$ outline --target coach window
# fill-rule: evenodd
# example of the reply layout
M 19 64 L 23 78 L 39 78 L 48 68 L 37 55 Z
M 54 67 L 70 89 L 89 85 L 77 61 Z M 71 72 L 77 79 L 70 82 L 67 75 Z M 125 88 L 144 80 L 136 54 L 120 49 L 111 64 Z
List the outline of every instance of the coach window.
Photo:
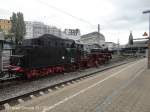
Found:
M 55 42 L 55 47 L 57 47 L 57 42 Z
M 78 45 L 79 50 L 80 49 L 80 45 Z
M 48 45 L 49 46 L 51 46 L 51 42 L 49 40 Z
M 39 40 L 37 40 L 37 45 L 41 45 L 41 41 Z
M 67 47 L 69 47 L 69 44 L 67 44 Z
M 44 45 L 44 41 L 42 39 L 41 41 L 41 45 Z
M 64 47 L 64 43 L 61 43 L 61 46 Z
M 39 45 L 43 45 L 42 46 L 44 45 L 44 41 L 42 40 L 40 40 L 38 41 Z

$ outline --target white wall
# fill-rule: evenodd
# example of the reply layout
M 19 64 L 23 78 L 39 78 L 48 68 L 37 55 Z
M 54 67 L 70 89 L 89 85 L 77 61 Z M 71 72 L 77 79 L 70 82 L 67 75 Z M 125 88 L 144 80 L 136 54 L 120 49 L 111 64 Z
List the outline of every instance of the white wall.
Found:
M 51 34 L 57 36 L 59 36 L 60 38 L 61 34 L 61 30 L 56 27 L 52 26 L 45 25 L 45 24 L 41 22 L 37 22 L 28 21 L 24 22 L 26 23 L 26 32 L 25 39 L 35 38 L 45 34 Z
M 85 37 L 80 39 L 80 41 L 86 44 L 97 44 L 101 46 L 105 45 L 105 40 L 103 38 L 99 38 L 96 36 L 93 36 L 89 37 Z

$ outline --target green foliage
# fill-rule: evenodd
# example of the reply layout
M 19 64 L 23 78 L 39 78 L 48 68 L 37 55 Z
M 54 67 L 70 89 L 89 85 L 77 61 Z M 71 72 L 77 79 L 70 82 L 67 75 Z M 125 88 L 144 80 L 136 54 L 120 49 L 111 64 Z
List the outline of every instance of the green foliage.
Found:
M 0 32 L 4 32 L 3 31 L 0 27 Z
M 12 41 L 13 43 L 13 34 L 11 33 L 6 34 L 4 36 L 5 40 Z
M 15 43 L 17 44 L 21 42 L 22 42 L 22 41 L 24 38 L 24 36 L 26 32 L 25 24 L 23 14 L 20 12 L 16 13 L 13 13 L 11 18 L 10 18 L 12 25 L 11 30 L 11 34 L 12 32 L 15 38 Z

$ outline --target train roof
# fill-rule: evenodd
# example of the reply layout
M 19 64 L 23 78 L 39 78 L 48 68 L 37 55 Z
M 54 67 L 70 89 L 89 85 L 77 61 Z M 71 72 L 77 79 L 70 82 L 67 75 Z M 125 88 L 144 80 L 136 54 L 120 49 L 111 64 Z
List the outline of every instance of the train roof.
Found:
M 37 37 L 40 38 L 45 38 L 58 39 L 63 39 L 59 37 L 51 34 L 44 34 L 44 35 Z
M 50 34 L 45 34 L 36 38 L 28 39 L 23 40 L 25 41 L 29 41 L 27 42 L 34 40 L 39 40 L 37 39 L 44 40 L 59 40 L 72 41 L 73 42 L 75 40 L 69 39 L 64 39 L 60 37 Z
M 54 35 L 49 34 L 45 34 L 37 38 L 29 39 L 24 40 L 22 44 L 24 46 L 29 46 L 38 45 L 42 42 L 43 44 L 43 41 L 45 45 L 48 45 L 48 42 L 52 42 L 55 43 L 56 42 L 63 43 L 61 42 L 66 43 L 75 43 L 75 41 L 70 39 L 64 39 Z

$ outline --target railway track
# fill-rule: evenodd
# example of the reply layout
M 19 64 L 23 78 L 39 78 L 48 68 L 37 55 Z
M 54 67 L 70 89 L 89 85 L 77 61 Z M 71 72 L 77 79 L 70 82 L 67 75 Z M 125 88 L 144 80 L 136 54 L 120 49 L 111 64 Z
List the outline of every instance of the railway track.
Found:
M 24 82 L 26 81 L 20 78 L 22 77 L 11 76 L 11 77 L 6 74 L 6 77 L 5 75 L 2 77 L 0 77 L 0 88 L 5 88 L 7 86 L 19 84 Z M 119 59 L 116 61 L 115 59 L 114 62 L 116 62 L 124 59 Z M 113 63 L 112 61 L 111 63 Z
M 6 88 L 4 87 L 9 86 L 19 84 L 24 82 L 24 80 L 21 80 L 20 77 L 16 77 L 15 76 L 11 77 L 6 77 L 0 78 L 0 89 L 2 88 Z
M 10 107 L 18 104 L 25 101 L 35 98 L 48 93 L 52 91 L 57 90 L 59 88 L 61 88 L 65 86 L 69 85 L 73 83 L 76 83 L 80 81 L 90 77 L 99 72 L 101 72 L 115 67 L 131 62 L 136 60 L 131 59 L 117 64 L 115 64 L 107 67 L 101 68 L 103 69 L 98 69 L 92 72 L 86 74 L 82 76 L 77 77 L 72 79 L 66 80 L 68 81 L 63 81 L 53 85 L 41 88 L 37 90 L 35 90 L 31 92 L 26 93 L 21 95 L 16 96 L 0 101 L 0 110 L 4 110 L 10 108 Z

